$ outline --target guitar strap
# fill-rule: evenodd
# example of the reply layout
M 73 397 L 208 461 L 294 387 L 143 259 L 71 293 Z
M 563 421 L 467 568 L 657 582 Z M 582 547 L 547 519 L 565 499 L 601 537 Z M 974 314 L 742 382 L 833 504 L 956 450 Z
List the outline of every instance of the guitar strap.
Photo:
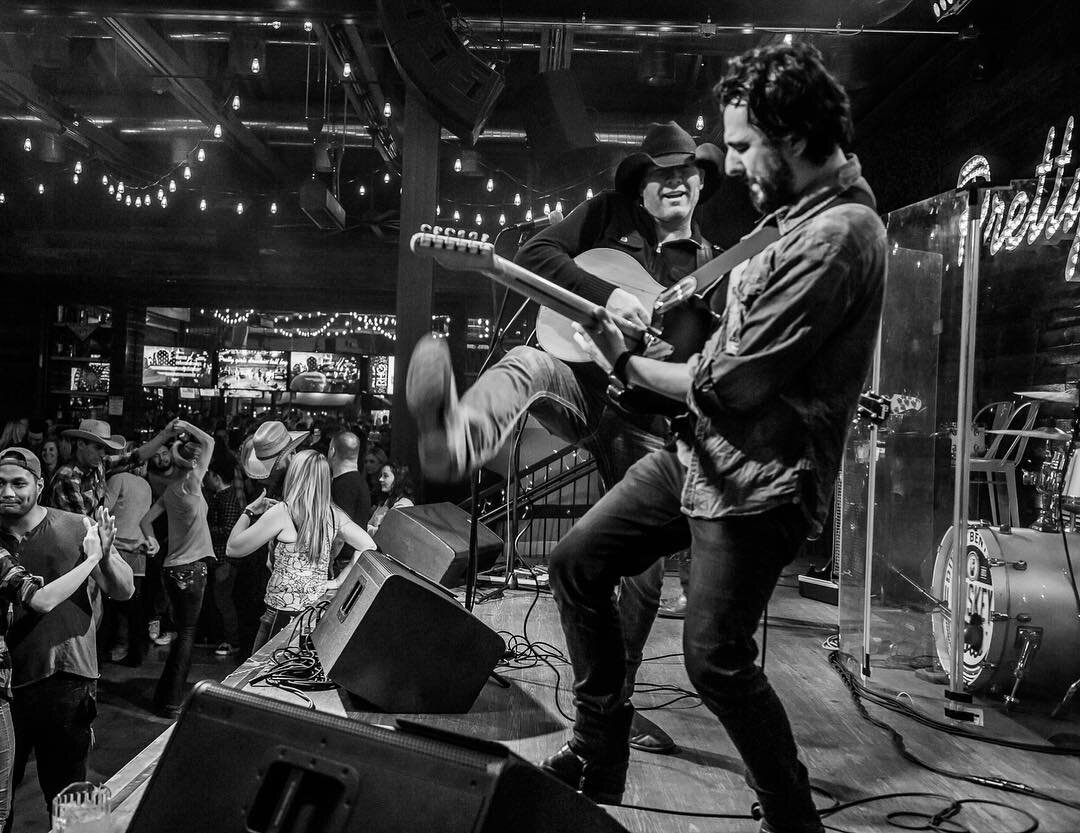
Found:
M 696 296 L 704 296 L 729 272 L 737 265 L 759 253 L 780 237 L 778 228 L 772 224 L 767 224 L 756 230 L 728 249 L 695 270 L 693 276 L 697 283 Z M 699 251 L 699 260 L 704 251 L 703 247 Z

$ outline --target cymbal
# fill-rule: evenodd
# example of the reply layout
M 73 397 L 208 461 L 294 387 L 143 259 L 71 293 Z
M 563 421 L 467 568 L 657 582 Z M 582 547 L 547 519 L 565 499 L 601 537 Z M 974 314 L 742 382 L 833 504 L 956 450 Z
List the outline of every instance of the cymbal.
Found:
M 1077 405 L 1077 390 L 1074 388 L 1070 390 L 1054 391 L 1042 391 L 1038 390 L 1020 391 L 1013 392 L 1016 395 L 1030 399 L 1054 403 Z
M 991 429 L 986 431 L 987 434 L 1022 437 L 1052 441 L 1059 441 L 1063 442 L 1071 439 L 1071 433 L 1052 428 L 1044 429 Z

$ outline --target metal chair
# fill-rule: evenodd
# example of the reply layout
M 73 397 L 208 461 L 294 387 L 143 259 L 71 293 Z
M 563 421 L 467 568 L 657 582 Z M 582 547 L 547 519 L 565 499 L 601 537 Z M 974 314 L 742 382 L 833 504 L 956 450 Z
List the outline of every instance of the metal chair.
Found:
M 988 444 L 985 456 L 970 458 L 970 468 L 973 482 L 977 480 L 976 475 L 984 475 L 990 500 L 991 520 L 994 525 L 1000 525 L 1000 516 L 1007 516 L 1012 526 L 1019 527 L 1018 497 L 1016 469 L 1026 452 L 1029 437 L 994 434 Z M 975 416 L 975 423 L 982 417 L 992 414 L 991 423 L 992 430 L 1031 430 L 1038 415 L 1040 402 L 1030 401 L 1017 403 L 1005 401 L 992 403 L 982 408 Z M 1007 504 L 1005 513 L 1000 511 L 999 489 L 1004 484 Z

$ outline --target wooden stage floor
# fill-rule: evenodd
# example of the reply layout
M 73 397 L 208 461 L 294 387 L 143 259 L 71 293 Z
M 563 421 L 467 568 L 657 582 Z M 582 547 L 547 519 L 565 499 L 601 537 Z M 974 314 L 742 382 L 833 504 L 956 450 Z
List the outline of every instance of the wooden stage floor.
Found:
M 950 821 L 972 832 L 1007 833 L 1023 831 L 1029 822 L 1010 807 L 1022 809 L 1039 820 L 1039 830 L 1060 833 L 1080 832 L 1080 812 L 1060 805 L 979 786 L 934 774 L 901 758 L 884 732 L 860 717 L 839 675 L 830 667 L 824 641 L 835 631 L 836 608 L 797 596 L 793 576 L 783 578 L 770 609 L 766 670 L 788 709 L 812 781 L 842 803 L 886 792 L 928 792 L 953 799 L 986 799 L 1007 806 L 967 805 Z M 694 699 L 686 699 L 648 714 L 675 738 L 681 751 L 665 757 L 633 751 L 625 803 L 683 811 L 746 815 L 754 798 L 742 779 L 740 760 L 716 719 Z M 569 666 L 556 660 L 560 681 L 548 665 L 499 672 L 512 684 L 508 690 L 488 683 L 469 714 L 424 716 L 424 722 L 503 743 L 530 761 L 537 761 L 563 743 L 568 727 L 555 705 L 570 713 Z M 910 751 L 928 763 L 953 771 L 1018 781 L 1069 801 L 1080 802 L 1080 759 L 1026 752 L 946 735 L 874 706 L 868 706 L 872 714 L 901 732 Z M 638 682 L 644 690 L 651 684 L 690 688 L 681 661 L 681 621 L 658 619 Z M 709 831 L 757 831 L 756 821 L 683 816 L 618 807 L 608 810 L 630 830 L 645 833 L 705 833 Z M 888 800 L 842 811 L 825 819 L 830 829 L 863 833 L 891 829 L 885 814 L 895 811 L 935 812 L 947 805 L 946 799 L 913 797 Z M 520 636 L 534 593 L 523 590 L 476 606 L 477 616 L 496 629 Z M 112 779 L 113 790 L 129 796 L 123 809 L 130 809 L 163 742 L 160 738 Z M 548 594 L 540 597 L 528 619 L 528 638 L 564 648 L 555 605 Z M 385 724 L 392 723 L 391 715 L 353 712 L 341 694 L 328 693 L 318 708 Z M 641 691 L 633 698 L 641 709 L 670 700 L 671 693 Z M 252 667 L 244 665 L 227 680 L 235 685 L 252 676 Z M 260 687 L 259 693 L 295 703 L 289 694 Z M 675 577 L 668 576 L 669 592 L 674 592 Z M 831 803 L 821 794 L 819 807 Z

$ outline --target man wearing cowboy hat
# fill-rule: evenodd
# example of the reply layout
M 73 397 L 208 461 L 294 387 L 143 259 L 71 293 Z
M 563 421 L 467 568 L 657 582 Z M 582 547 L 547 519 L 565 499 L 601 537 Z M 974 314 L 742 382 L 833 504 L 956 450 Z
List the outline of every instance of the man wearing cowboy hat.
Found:
M 308 435 L 308 431 L 290 431 L 281 421 L 267 421 L 258 426 L 255 432 L 243 442 L 239 457 L 246 478 L 245 490 L 249 495 L 258 490 L 258 495 L 244 508 L 252 522 L 282 497 L 284 477 L 290 461 L 299 446 Z M 265 590 L 270 574 L 267 567 L 268 547 L 264 545 L 244 557 L 230 559 L 230 564 L 237 570 L 233 593 L 236 604 L 239 641 L 237 658 L 241 662 L 249 656 L 259 628 L 259 620 L 263 613 Z
M 126 470 L 149 459 L 155 451 L 177 436 L 176 419 L 144 445 L 127 454 L 121 454 L 127 442 L 121 435 L 114 435 L 108 422 L 94 419 L 82 420 L 77 429 L 67 429 L 61 434 L 75 443 L 73 460 L 59 467 L 54 474 L 48 491 L 49 497 L 48 505 L 67 511 L 92 516 L 96 509 L 103 505 L 106 493 L 106 482 L 109 475 Z
M 421 468 L 429 479 L 454 481 L 477 469 L 496 454 L 519 417 L 527 410 L 557 436 L 585 447 L 593 454 L 607 488 L 613 487 L 636 460 L 662 445 L 668 430 L 665 418 L 652 415 L 629 416 L 614 409 L 604 399 L 609 379 L 600 369 L 584 364 L 569 365 L 547 353 L 531 347 L 515 347 L 458 399 L 446 341 L 425 337 L 415 347 L 408 371 L 406 395 L 410 410 L 418 422 Z M 575 256 L 594 248 L 611 248 L 633 257 L 662 287 L 671 286 L 713 258 L 713 249 L 700 233 L 692 217 L 700 199 L 718 186 L 723 154 L 714 144 L 697 145 L 692 137 L 674 122 L 650 125 L 639 150 L 626 157 L 616 169 L 614 187 L 577 207 L 561 222 L 538 233 L 518 252 L 516 262 L 601 306 L 631 329 L 641 330 L 650 323 L 650 314 L 635 296 L 574 262 Z M 627 656 L 626 688 L 629 696 L 660 601 L 664 563 L 656 562 L 645 574 L 624 580 L 618 600 Z M 674 752 L 675 744 L 659 727 L 635 713 L 632 735 L 634 747 L 655 752 Z

